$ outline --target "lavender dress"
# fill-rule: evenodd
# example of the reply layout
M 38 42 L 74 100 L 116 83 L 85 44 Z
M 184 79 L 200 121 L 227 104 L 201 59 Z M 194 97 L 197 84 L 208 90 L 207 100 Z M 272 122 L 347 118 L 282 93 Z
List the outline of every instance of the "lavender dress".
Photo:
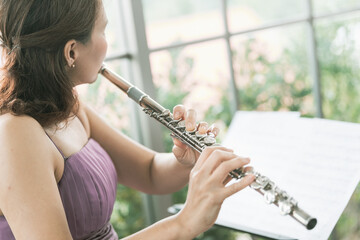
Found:
M 67 220 L 72 237 L 76 240 L 98 240 L 100 239 L 109 240 L 119 239 L 112 226 L 109 222 L 116 196 L 117 180 L 117 175 L 113 164 L 109 156 L 101 146 L 95 140 L 90 139 L 84 147 L 79 151 L 65 160 L 65 166 L 63 175 L 58 185 L 61 198 L 65 211 Z M 0 240 L 11 240 L 15 239 L 7 222 L 4 216 L 0 216 Z

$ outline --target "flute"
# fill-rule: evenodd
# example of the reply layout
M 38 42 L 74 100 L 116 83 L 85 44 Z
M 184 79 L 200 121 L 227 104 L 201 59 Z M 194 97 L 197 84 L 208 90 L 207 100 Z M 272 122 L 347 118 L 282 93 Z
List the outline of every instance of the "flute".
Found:
M 213 134 L 200 134 L 195 130 L 191 132 L 186 131 L 184 122 L 182 119 L 174 120 L 172 114 L 169 109 L 166 109 L 146 94 L 120 76 L 108 69 L 104 64 L 98 72 L 119 88 L 142 107 L 144 112 L 162 124 L 171 131 L 171 135 L 189 146 L 198 152 L 201 153 L 204 148 L 216 144 L 216 141 Z M 268 178 L 253 170 L 244 172 L 242 168 L 232 170 L 229 174 L 233 179 L 240 179 L 249 174 L 254 174 L 255 178 L 254 182 L 250 184 L 250 187 L 263 195 L 266 203 L 276 205 L 279 209 L 281 214 L 290 216 L 309 230 L 313 229 L 317 223 L 317 219 L 311 216 L 299 207 L 297 201 L 292 197 L 275 185 L 275 183 Z

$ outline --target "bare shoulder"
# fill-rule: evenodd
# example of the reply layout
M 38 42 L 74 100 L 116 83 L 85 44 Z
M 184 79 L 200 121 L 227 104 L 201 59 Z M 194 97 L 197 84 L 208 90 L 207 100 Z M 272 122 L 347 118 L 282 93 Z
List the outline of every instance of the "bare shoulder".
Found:
M 40 135 L 44 134 L 44 131 L 40 124 L 36 120 L 31 117 L 23 115 L 24 116 L 16 116 L 10 113 L 7 113 L 0 116 L 0 140 L 3 144 L 12 140 L 17 140 L 19 144 L 20 144 L 28 138 L 33 137 L 37 137 Z
M 41 125 L 33 118 L 29 116 L 25 115 L 17 116 L 10 113 L 6 113 L 2 115 L 0 115 L 0 129 L 1 131 L 12 130 L 10 131 L 16 130 L 23 127 L 26 128 L 30 127 L 34 127 L 42 129 Z
M 9 113 L 0 116 L 0 165 L 5 164 L 14 164 L 19 163 L 32 166 L 34 161 L 29 161 L 29 159 L 41 159 L 41 157 L 36 158 L 35 156 L 41 156 L 42 153 L 46 157 L 50 157 L 54 152 L 42 127 L 36 120 L 28 116 L 15 116 Z M 48 161 L 51 165 L 52 166 L 54 162 Z
M 37 239 L 41 236 L 46 236 L 50 239 L 58 239 L 52 236 L 63 236 L 70 240 L 70 234 L 67 226 L 65 213 L 63 209 L 55 176 L 55 162 L 59 154 L 41 126 L 35 119 L 27 116 L 16 116 L 9 114 L 0 115 L 0 208 L 1 212 L 6 218 L 14 234 L 16 239 L 28 239 L 28 236 L 38 236 Z
M 33 141 L 28 140 L 33 139 L 38 140 L 39 137 L 45 134 L 44 130 L 38 122 L 34 119 L 29 116 L 16 116 L 7 112 L 6 114 L 0 116 L 0 146 L 7 146 L 8 144 L 17 143 L 16 145 L 21 145 L 26 142 L 29 141 L 29 145 Z

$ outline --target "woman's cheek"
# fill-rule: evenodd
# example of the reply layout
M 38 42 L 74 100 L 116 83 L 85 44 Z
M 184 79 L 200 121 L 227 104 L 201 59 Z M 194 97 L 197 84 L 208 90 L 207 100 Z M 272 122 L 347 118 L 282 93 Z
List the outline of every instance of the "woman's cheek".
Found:
M 102 43 L 100 47 L 100 51 L 102 54 L 101 53 L 102 60 L 104 60 L 107 52 L 108 46 L 108 44 L 105 36 L 103 36 L 102 39 L 101 43 L 102 41 Z

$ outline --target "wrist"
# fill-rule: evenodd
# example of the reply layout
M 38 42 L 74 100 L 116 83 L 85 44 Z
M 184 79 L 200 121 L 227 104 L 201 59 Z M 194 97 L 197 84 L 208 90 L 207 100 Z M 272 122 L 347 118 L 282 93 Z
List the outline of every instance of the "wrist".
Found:
M 194 228 L 195 227 L 188 223 L 190 222 L 189 220 L 185 215 L 184 217 L 183 211 L 180 211 L 179 213 L 173 216 L 174 217 L 175 229 L 177 237 L 177 239 L 182 240 L 188 240 L 193 239 L 199 234 L 196 234 L 196 232 Z

